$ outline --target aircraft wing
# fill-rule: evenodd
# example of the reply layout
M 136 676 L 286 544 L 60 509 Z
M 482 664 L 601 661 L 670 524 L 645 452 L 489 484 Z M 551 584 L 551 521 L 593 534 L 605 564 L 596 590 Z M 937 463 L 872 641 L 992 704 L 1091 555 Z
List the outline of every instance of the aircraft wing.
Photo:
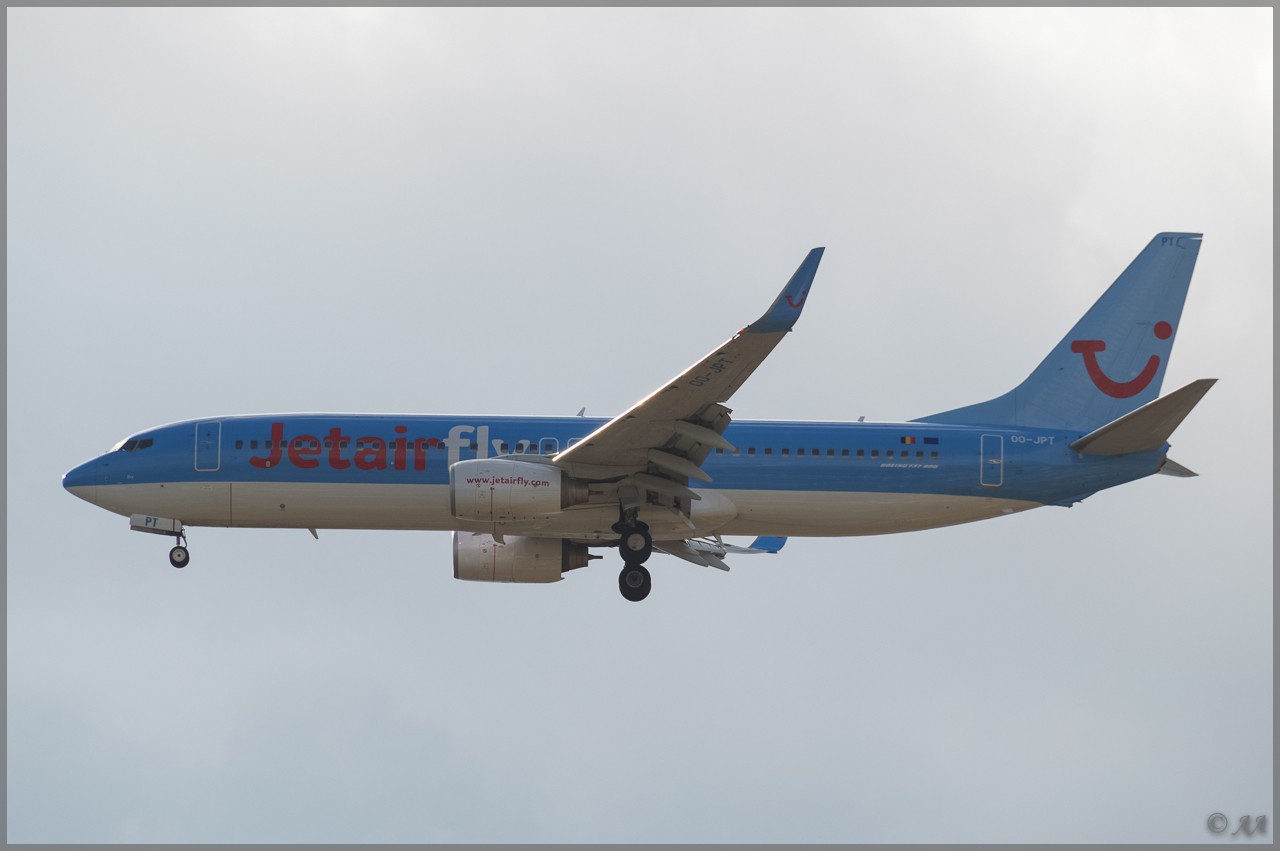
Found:
M 766 313 L 689 368 L 661 386 L 637 404 L 556 456 L 553 463 L 582 478 L 604 479 L 638 473 L 650 485 L 664 486 L 654 476 L 680 483 L 690 479 L 711 480 L 699 467 L 713 448 L 733 449 L 721 435 L 729 424 L 731 411 L 723 406 L 793 326 L 804 306 L 824 249 L 820 247 L 811 250 Z M 676 494 L 689 495 L 685 488 L 677 486 Z
M 786 541 L 785 537 L 762 536 L 757 538 L 747 547 L 725 543 L 716 535 L 713 539 L 687 539 L 679 541 L 664 541 L 654 542 L 654 548 L 693 563 L 716 568 L 727 572 L 730 568 L 723 560 L 729 553 L 742 554 L 778 553 Z

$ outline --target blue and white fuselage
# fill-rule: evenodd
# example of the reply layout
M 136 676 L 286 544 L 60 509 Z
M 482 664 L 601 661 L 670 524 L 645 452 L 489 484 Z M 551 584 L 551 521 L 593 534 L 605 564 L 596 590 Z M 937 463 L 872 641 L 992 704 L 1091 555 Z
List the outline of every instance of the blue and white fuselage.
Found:
M 190 526 L 494 531 L 494 523 L 460 522 L 450 511 L 449 469 L 459 461 L 481 458 L 551 458 L 608 422 L 595 418 L 483 417 L 287 414 L 188 421 L 147 430 L 67 474 L 64 484 L 71 492 L 118 514 L 177 516 Z M 914 423 L 734 422 L 723 433 L 735 450 L 715 449 L 701 466 L 713 481 L 692 486 L 703 497 L 692 504 L 693 529 L 660 510 L 641 514 L 656 535 L 665 522 L 682 537 L 709 535 L 848 536 L 913 531 L 994 517 L 1043 505 L 1067 505 L 1098 491 L 1158 472 L 1167 448 L 1116 457 L 1079 455 L 1068 446 L 1082 434 L 1040 429 L 1009 429 Z M 544 530 L 587 542 L 616 539 L 617 501 L 603 497 L 566 508 L 560 519 L 499 523 L 510 534 Z
M 851 536 L 913 531 L 986 519 L 1045 505 L 1069 505 L 1095 492 L 1158 472 L 1194 475 L 1167 458 L 1168 437 L 1214 382 L 1200 379 L 1162 398 L 1159 393 L 1201 240 L 1198 234 L 1159 233 L 1022 385 L 989 401 L 902 423 L 842 423 L 733 420 L 726 402 L 794 325 L 809 295 L 823 249 L 812 250 L 764 316 L 613 419 L 402 415 L 292 414 L 210 417 L 142 431 L 65 475 L 64 486 L 78 497 L 130 518 L 131 528 L 178 537 L 170 562 L 186 566 L 185 530 L 188 526 L 446 530 L 454 531 L 454 570 L 458 579 L 549 583 L 588 562 L 588 547 L 617 547 L 624 561 L 619 587 L 629 601 L 647 597 L 652 580 L 643 564 L 654 550 L 723 570 L 729 553 L 777 552 L 786 536 Z M 751 547 L 725 544 L 722 535 L 758 535 Z

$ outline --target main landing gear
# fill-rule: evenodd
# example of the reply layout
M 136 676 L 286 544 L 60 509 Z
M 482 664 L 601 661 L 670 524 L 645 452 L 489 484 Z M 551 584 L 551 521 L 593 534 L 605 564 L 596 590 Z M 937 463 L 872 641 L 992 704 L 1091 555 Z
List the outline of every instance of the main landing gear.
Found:
M 636 602 L 644 600 L 648 595 L 651 589 L 651 575 L 643 565 L 626 563 L 619 574 L 619 587 L 622 595 L 627 601 Z
M 620 534 L 618 547 L 624 561 L 624 565 L 619 575 L 619 588 L 622 595 L 627 601 L 636 602 L 644 600 L 650 593 L 652 584 L 650 574 L 643 564 L 653 552 L 653 542 L 647 525 L 636 520 L 632 512 L 629 518 L 626 514 L 612 529 Z

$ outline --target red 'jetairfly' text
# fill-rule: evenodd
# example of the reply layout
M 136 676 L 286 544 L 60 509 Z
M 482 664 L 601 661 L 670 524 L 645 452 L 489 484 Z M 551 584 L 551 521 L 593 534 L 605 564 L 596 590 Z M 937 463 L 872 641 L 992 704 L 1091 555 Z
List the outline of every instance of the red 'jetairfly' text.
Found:
M 343 451 L 353 439 L 338 427 L 330 428 L 323 438 L 310 434 L 301 434 L 286 439 L 284 422 L 274 422 L 271 426 L 271 436 L 266 456 L 251 456 L 248 463 L 257 468 L 275 468 L 285 461 L 300 469 L 316 469 L 323 463 L 335 470 L 403 470 L 425 471 L 430 451 L 439 452 L 442 446 L 447 450 L 447 465 L 451 466 L 461 458 L 461 449 L 472 447 L 474 432 L 475 458 L 490 458 L 489 426 L 454 425 L 445 438 L 407 437 L 408 428 L 402 424 L 394 426 L 395 438 L 389 440 L 376 436 L 356 437 L 354 453 L 347 454 Z M 530 451 L 535 445 L 533 441 L 517 441 L 513 450 L 504 441 L 492 440 L 493 455 Z

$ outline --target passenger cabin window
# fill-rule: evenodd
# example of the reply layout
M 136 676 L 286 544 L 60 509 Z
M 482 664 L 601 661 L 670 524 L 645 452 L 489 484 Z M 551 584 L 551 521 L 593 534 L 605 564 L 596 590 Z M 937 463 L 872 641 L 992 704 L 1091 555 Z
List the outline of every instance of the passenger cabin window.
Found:
M 789 454 L 789 449 L 787 448 L 782 448 L 780 451 L 780 455 L 783 456 L 788 456 Z

